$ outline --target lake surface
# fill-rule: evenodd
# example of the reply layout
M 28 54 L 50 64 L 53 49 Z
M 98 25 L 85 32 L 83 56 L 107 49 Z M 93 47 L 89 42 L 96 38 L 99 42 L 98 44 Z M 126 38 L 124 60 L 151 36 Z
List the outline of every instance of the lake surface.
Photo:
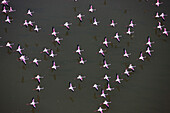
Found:
M 109 84 L 116 89 L 107 93 L 110 93 L 106 100 L 111 101 L 110 108 L 105 111 L 107 113 L 168 113 L 170 109 L 169 105 L 170 97 L 170 70 L 169 72 L 170 66 L 170 42 L 169 37 L 162 35 L 158 35 L 162 32 L 154 30 L 157 24 L 157 21 L 161 21 L 166 27 L 168 31 L 170 29 L 169 18 L 170 13 L 168 11 L 170 2 L 167 0 L 160 0 L 164 2 L 159 8 L 153 5 L 152 4 L 157 0 L 150 0 L 147 2 L 143 0 L 78 0 L 78 2 L 73 2 L 73 0 L 12 0 L 8 3 L 17 11 L 9 14 L 9 16 L 13 18 L 13 22 L 10 24 L 4 22 L 6 15 L 0 12 L 0 34 L 1 40 L 0 45 L 5 45 L 7 41 L 14 43 L 13 50 L 6 48 L 0 48 L 0 89 L 1 93 L 0 110 L 1 113 L 64 113 L 94 113 L 105 99 L 100 98 L 101 88 L 105 88 L 107 82 L 102 79 L 106 73 L 111 77 Z M 144 62 L 136 60 L 139 56 L 140 51 L 145 51 L 147 46 L 145 44 L 149 35 L 155 43 L 151 46 L 154 52 L 150 58 L 146 53 L 147 58 Z M 16 49 L 19 43 L 23 49 L 23 53 L 30 59 L 25 66 L 21 61 L 16 60 L 21 56 L 16 52 L 12 52 Z M 102 48 L 107 51 L 105 58 L 111 65 L 109 70 L 100 68 L 104 58 L 97 53 L 101 47 Z M 35 24 L 42 28 L 37 34 L 33 29 L 22 26 L 25 19 L 35 21 Z M 127 29 L 126 27 L 129 23 L 130 19 L 133 19 L 136 25 L 133 29 L 135 33 L 134 33 L 133 37 L 124 34 Z M 78 64 L 79 56 L 78 54 L 74 53 L 78 44 L 83 48 L 82 57 L 88 61 L 83 65 Z M 38 83 L 31 79 L 38 74 L 44 76 L 44 79 L 41 79 L 41 87 L 46 88 L 39 92 L 32 90 L 37 87 Z M 60 32 L 58 36 L 63 38 L 60 45 L 52 42 L 55 38 L 49 35 L 52 31 L 52 27 L 55 27 L 56 31 Z M 40 53 L 44 47 L 52 49 L 58 54 L 56 57 L 52 58 Z M 130 63 L 137 66 L 129 78 L 122 74 Z M 156 12 L 163 12 L 167 14 L 166 20 L 158 19 L 157 20 L 153 17 Z M 27 105 L 33 97 L 39 102 L 36 109 L 32 109 L 32 107 Z M 49 69 L 52 65 L 52 61 L 56 61 L 56 64 L 62 66 L 54 72 Z M 122 37 L 119 44 L 115 39 L 111 39 L 115 34 L 118 31 Z M 113 82 L 116 76 L 116 72 L 120 77 L 124 79 L 121 84 Z M 112 42 L 107 49 L 102 43 L 105 37 Z M 131 53 L 130 58 L 126 58 L 122 57 L 123 53 L 123 48 L 126 48 L 129 53 Z M 30 63 L 35 57 L 42 60 L 38 67 L 34 64 Z M 69 82 L 72 82 L 75 87 L 76 85 L 75 93 L 68 90 Z M 99 22 L 100 20 L 99 26 L 93 26 L 91 22 L 93 17 L 96 17 Z M 74 79 L 80 74 L 85 75 L 86 79 L 82 82 Z M 79 24 L 79 20 L 75 17 L 80 13 L 84 14 L 83 22 Z M 97 9 L 94 13 L 89 13 L 88 11 L 90 3 Z M 114 19 L 117 24 L 115 28 L 109 27 L 110 19 Z M 71 22 L 70 30 L 68 30 L 62 26 L 66 21 Z M 92 87 L 94 83 L 100 84 L 101 86 L 98 92 L 94 89 Z M 25 15 L 28 9 L 35 11 L 32 17 Z M 1 9 L 3 8 L 1 4 Z

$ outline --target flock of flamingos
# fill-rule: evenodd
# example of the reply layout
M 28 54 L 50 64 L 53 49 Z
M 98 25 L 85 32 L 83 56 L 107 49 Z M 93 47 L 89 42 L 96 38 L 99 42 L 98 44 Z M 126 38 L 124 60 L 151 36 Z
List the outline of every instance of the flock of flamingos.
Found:
M 95 83 L 92 87 L 98 92 L 100 87 L 101 91 L 101 95 L 100 93 L 101 98 L 105 98 L 103 102 L 98 108 L 95 112 L 97 111 L 101 113 L 102 113 L 109 108 L 109 104 L 112 102 L 107 100 L 107 97 L 112 90 L 114 90 L 114 89 L 109 82 L 111 77 L 106 74 L 105 74 L 103 79 L 107 81 L 107 88 L 101 88 L 102 85 Z M 1 47 L 6 47 L 10 49 L 11 51 L 15 51 L 19 53 L 20 55 L 19 59 L 18 60 L 22 62 L 26 65 L 28 60 L 31 60 L 29 63 L 33 63 L 38 67 L 41 60 L 37 58 L 32 59 L 34 60 L 29 59 L 22 51 L 24 50 L 19 43 L 16 49 L 13 48 L 14 43 L 10 42 L 6 42 L 6 44 L 0 46 Z M 16 20 L 14 18 L 14 20 L 10 17 L 10 13 L 12 13 L 16 11 L 9 5 L 10 2 L 6 0 L 1 0 L 1 4 L 3 7 L 2 11 L 6 16 L 5 23 L 12 24 L 12 22 Z M 144 62 L 146 57 L 151 56 L 153 54 L 151 53 L 155 51 L 151 49 L 154 43 L 151 39 L 149 35 L 145 44 L 146 46 L 146 50 L 139 53 L 139 57 L 137 59 L 143 62 Z M 103 56 L 103 65 L 99 68 L 106 68 L 108 71 L 110 65 L 106 59 L 105 58 L 105 52 L 107 51 L 102 48 L 101 47 L 97 53 Z M 80 45 L 77 45 L 77 48 L 74 52 L 80 56 L 79 64 L 84 65 L 87 63 L 87 60 L 83 58 L 82 54 L 84 50 L 82 49 Z M 42 29 L 37 25 L 36 26 L 35 22 L 28 20 L 24 20 L 23 22 L 23 26 L 28 27 L 28 26 L 32 27 L 34 31 L 38 32 Z M 162 23 L 162 22 L 158 21 L 158 25 L 154 28 L 158 30 L 159 30 L 161 35 L 164 35 L 168 37 L 168 32 L 166 28 Z M 136 25 L 133 19 L 132 18 L 127 26 L 127 30 L 124 34 L 129 35 L 135 34 L 134 33 L 133 29 Z M 62 42 L 63 38 L 61 38 L 57 35 L 59 34 L 53 26 L 50 35 L 56 38 L 55 39 L 54 41 L 59 44 L 58 45 L 62 44 Z M 129 64 L 128 66 L 123 73 L 123 74 L 128 76 L 129 78 L 132 72 L 133 73 L 134 73 L 136 66 L 132 64 Z M 54 58 L 54 57 L 58 55 L 51 49 L 47 48 L 43 48 L 41 52 L 41 53 L 45 54 L 50 57 Z M 38 75 L 31 79 L 33 79 L 37 80 L 38 84 L 38 85 L 34 90 L 38 91 L 39 92 L 45 88 L 40 86 L 41 79 L 45 77 Z M 162 18 L 164 22 L 167 15 L 163 13 L 156 12 L 154 17 L 158 20 Z M 120 35 L 117 31 L 114 36 L 111 38 L 116 40 L 120 43 L 122 35 Z M 111 43 L 107 37 L 104 37 L 104 41 L 101 43 L 107 48 L 108 48 L 110 43 Z M 52 65 L 51 65 L 50 69 L 55 70 L 57 70 L 57 68 L 60 68 L 60 65 L 57 65 L 55 61 L 52 61 Z M 123 81 L 123 77 L 122 79 L 117 73 L 114 81 L 119 84 Z M 26 105 L 32 105 L 34 109 L 36 106 L 39 102 L 32 98 L 31 102 Z M 68 30 L 70 30 L 72 23 L 67 21 L 62 25 Z M 76 89 L 76 85 L 75 87 L 70 81 L 69 84 L 68 90 L 72 91 L 73 93 Z M 78 13 L 80 14 L 77 14 L 77 18 L 81 23 L 85 17 L 82 13 Z M 93 17 L 93 21 L 92 22 L 93 26 L 98 26 L 100 23 L 97 18 Z M 123 55 L 124 57 L 129 58 L 131 54 L 124 48 L 123 51 Z M 94 13 L 96 10 L 94 6 L 90 4 L 89 9 L 89 13 Z M 109 26 L 114 28 L 118 25 L 117 24 L 112 18 Z M 34 11 L 30 9 L 28 9 L 26 14 L 31 17 L 34 15 Z M 158 0 L 152 5 L 156 5 L 154 6 L 159 7 L 164 3 Z M 81 75 L 77 75 L 77 80 L 83 81 L 86 77 L 86 76 Z M 78 0 L 74 0 L 74 2 L 78 2 Z

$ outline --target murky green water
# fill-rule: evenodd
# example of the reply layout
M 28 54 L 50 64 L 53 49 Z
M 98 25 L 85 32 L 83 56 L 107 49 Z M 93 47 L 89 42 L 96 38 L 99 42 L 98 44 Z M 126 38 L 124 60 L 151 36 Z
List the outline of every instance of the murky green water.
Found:
M 159 30 L 155 35 L 155 30 L 152 28 L 157 25 L 157 21 L 153 17 L 157 11 L 164 12 L 169 15 L 168 8 L 170 2 L 167 0 L 161 0 L 165 3 L 158 8 L 152 5 L 153 1 L 146 2 L 143 0 L 80 0 L 76 2 L 69 0 L 11 0 L 10 5 L 17 11 L 8 15 L 15 20 L 10 24 L 4 23 L 6 16 L 1 13 L 0 16 L 0 34 L 1 38 L 0 45 L 5 45 L 8 40 L 15 43 L 14 48 L 15 50 L 19 43 L 25 50 L 22 52 L 30 58 L 29 62 L 36 57 L 42 60 L 38 68 L 33 64 L 29 64 L 25 66 L 22 62 L 16 60 L 20 56 L 17 52 L 12 52 L 7 48 L 0 48 L 0 76 L 0 88 L 1 92 L 0 111 L 2 113 L 27 113 L 31 112 L 40 113 L 93 113 L 105 99 L 100 97 L 100 91 L 98 92 L 91 88 L 94 83 L 101 84 L 103 89 L 107 82 L 101 79 L 106 74 L 112 77 L 110 82 L 111 86 L 115 87 L 115 90 L 109 93 L 109 97 L 106 99 L 111 101 L 110 108 L 104 112 L 111 113 L 166 113 L 170 110 L 169 103 L 170 88 L 169 87 L 170 71 L 169 73 L 170 61 L 169 47 L 170 42 L 168 37 L 163 36 L 159 37 Z M 154 51 L 152 57 L 148 57 L 149 59 L 144 62 L 137 61 L 140 51 L 145 51 L 146 47 L 147 36 L 150 36 L 155 43 L 152 48 Z M 100 55 L 96 54 L 101 47 L 108 50 L 105 58 L 111 65 L 109 70 L 99 68 L 104 58 Z M 25 19 L 34 21 L 42 30 L 37 33 L 26 28 L 22 25 Z M 55 38 L 49 35 L 53 26 L 61 33 L 58 35 L 64 39 L 60 45 L 51 43 Z M 124 34 L 127 31 L 126 26 L 129 22 L 132 18 L 137 25 L 134 29 L 135 33 L 133 38 Z M 76 51 L 77 43 L 85 50 L 82 54 L 83 58 L 87 59 L 87 63 L 83 65 L 78 64 L 79 55 L 72 52 Z M 131 63 L 137 66 L 136 70 L 129 79 L 126 75 L 121 75 L 126 67 L 126 64 L 130 64 Z M 46 77 L 41 80 L 41 86 L 46 88 L 39 93 L 32 90 L 38 85 L 37 81 L 31 79 L 37 74 L 39 74 Z M 48 57 L 44 54 L 40 54 L 44 47 L 52 49 L 59 55 L 53 58 Z M 35 110 L 32 111 L 32 107 L 25 105 L 30 102 L 32 97 L 35 97 L 35 100 L 40 102 Z M 112 83 L 117 72 L 122 78 L 126 79 L 120 84 Z M 101 44 L 105 36 L 113 43 L 107 49 Z M 57 70 L 52 72 L 49 68 L 52 64 L 52 61 L 57 61 L 55 62 L 62 67 Z M 110 39 L 117 32 L 124 36 L 119 44 L 115 39 Z M 123 48 L 125 48 L 132 54 L 129 59 L 122 58 Z M 68 82 L 71 82 L 77 87 L 74 93 L 65 89 L 68 89 Z M 92 26 L 90 21 L 94 16 L 100 21 L 99 26 Z M 69 31 L 61 25 L 66 21 L 73 23 Z M 75 17 L 80 12 L 85 15 L 81 24 L 79 22 Z M 86 79 L 82 82 L 75 80 L 78 74 L 86 75 Z M 114 28 L 109 27 L 110 19 L 114 19 L 119 24 Z M 88 13 L 89 4 L 93 4 L 97 10 L 93 13 Z M 28 8 L 34 11 L 33 17 L 26 15 L 26 12 Z M 169 29 L 169 17 L 166 17 L 166 21 L 162 23 Z

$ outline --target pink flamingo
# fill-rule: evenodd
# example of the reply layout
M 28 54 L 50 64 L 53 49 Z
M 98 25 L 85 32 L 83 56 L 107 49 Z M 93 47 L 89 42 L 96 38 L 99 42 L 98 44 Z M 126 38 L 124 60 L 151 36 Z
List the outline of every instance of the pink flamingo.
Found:
M 124 47 L 123 51 L 124 49 L 124 53 L 123 56 L 129 58 L 129 55 L 131 55 L 131 53 L 128 54 L 126 49 Z
M 92 5 L 90 5 L 89 12 L 92 13 L 95 11 L 97 10 L 95 9 L 94 9 Z
M 45 88 L 43 87 L 41 88 L 39 84 L 35 89 L 32 89 L 38 91 L 39 92 L 43 89 Z
M 170 32 L 170 31 L 167 31 L 165 27 L 164 30 L 162 33 L 166 35 L 167 36 L 168 36 L 168 32 Z
M 55 55 L 52 49 L 51 52 L 49 56 L 53 58 L 58 55 L 56 53 Z
M 150 50 L 150 47 L 147 47 L 146 54 L 147 52 L 149 56 L 151 56 L 151 52 L 154 52 L 154 50 Z
M 103 89 L 102 92 L 100 96 L 104 98 L 107 98 L 105 97 L 109 94 L 105 94 Z
M 26 105 L 30 105 L 34 107 L 32 108 L 36 108 L 36 104 L 40 103 L 39 102 L 35 102 L 35 99 L 33 97 L 31 103 L 30 103 Z
M 120 37 L 123 37 L 120 35 L 119 34 L 117 31 L 114 37 L 111 37 L 117 39 L 118 42 L 120 42 Z
M 106 60 L 104 59 L 103 61 L 104 65 L 103 63 L 103 68 L 109 69 L 109 66 L 112 64 L 107 64 Z
M 69 83 L 69 88 L 67 88 L 73 92 L 76 90 L 73 90 L 77 87 L 73 87 L 72 83 L 70 81 Z
M 80 56 L 81 54 L 81 52 L 85 50 L 81 50 L 79 45 L 77 45 L 77 47 L 76 54 L 77 52 Z
M 99 88 L 97 88 L 101 86 L 97 84 L 94 84 L 93 87 L 94 88 L 98 91 Z
M 111 88 L 109 83 L 107 83 L 107 86 L 106 91 L 111 91 L 115 89 L 113 88 Z
M 69 30 L 70 29 L 70 25 L 72 25 L 72 23 L 66 22 L 65 21 L 64 26 Z
M 77 80 L 80 80 L 82 82 L 85 77 L 86 79 L 86 76 L 78 75 L 77 78 Z
M 124 79 L 122 79 L 121 80 L 118 74 L 116 74 L 116 80 L 114 80 L 120 84 L 122 82 L 120 81 Z
M 30 15 L 32 18 L 32 14 L 35 12 L 33 10 L 32 12 L 29 8 L 27 11 L 27 15 Z
M 58 43 L 60 46 L 60 40 L 63 40 L 63 38 L 56 37 L 54 41 Z
M 104 51 L 101 47 L 98 53 L 101 54 L 103 55 L 101 56 L 105 56 Z
M 45 77 L 38 75 L 37 75 L 33 78 L 31 79 L 36 79 L 40 85 L 40 79 Z
M 151 40 L 149 36 L 148 36 L 146 45 L 149 45 L 147 46 L 152 47 L 152 44 L 156 42 L 151 42 Z
M 109 83 L 109 79 L 112 77 L 105 75 L 107 74 L 105 74 L 103 79 L 108 81 Z
M 82 17 L 86 16 L 84 14 L 83 16 L 80 12 L 77 16 L 77 17 L 80 21 L 81 23 L 82 21 Z
M 37 28 L 39 27 L 36 25 L 35 26 L 34 31 L 38 32 L 41 28 Z
M 23 49 L 25 48 L 21 49 L 21 47 L 19 44 L 16 51 L 19 52 L 20 55 L 22 55 L 22 50 L 25 50 Z
M 110 26 L 112 27 L 114 27 L 118 24 L 114 22 L 115 21 L 111 19 L 111 23 Z
M 137 25 L 135 23 L 134 25 L 132 18 L 130 21 L 129 27 L 133 27 L 132 28 Z
M 140 57 L 137 59 L 144 61 L 144 57 L 145 58 L 147 57 L 142 55 L 144 54 L 141 52 L 140 53 Z
M 9 16 L 7 16 L 5 22 L 10 24 L 13 19 L 10 19 Z
M 103 43 L 108 49 L 108 44 L 112 42 L 108 42 L 106 37 L 104 37 L 104 42 Z
M 93 25 L 98 26 L 98 24 L 101 22 L 97 21 L 97 20 L 94 16 L 93 18 Z
M 52 61 L 52 65 L 51 69 L 54 69 L 55 70 L 61 66 L 57 65 L 56 67 L 55 61 Z
M 80 61 L 78 62 L 81 64 L 85 64 L 83 63 L 87 62 L 87 60 L 83 60 L 83 57 L 80 57 Z
M 132 64 L 129 64 L 128 68 L 134 71 L 136 69 L 133 69 L 137 66 L 133 66 Z

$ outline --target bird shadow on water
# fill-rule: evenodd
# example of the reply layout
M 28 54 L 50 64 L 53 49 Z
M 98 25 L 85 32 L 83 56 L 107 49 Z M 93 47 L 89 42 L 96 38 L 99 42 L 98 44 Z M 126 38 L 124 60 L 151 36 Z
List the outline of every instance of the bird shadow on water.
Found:
M 69 35 L 68 31 L 66 31 L 65 36 L 68 36 Z
M 115 87 L 120 93 L 120 87 L 119 86 L 115 86 Z
M 113 47 L 114 43 L 113 45 L 112 41 L 110 44 L 113 49 Z
M 24 83 L 24 76 L 22 76 L 21 81 L 21 83 Z
M 8 49 L 8 51 L 7 51 L 9 55 L 13 52 L 12 51 Z
M 37 95 L 37 101 L 40 102 L 40 97 L 41 96 Z
M 73 102 L 74 102 L 74 100 L 70 95 L 69 99 Z
M 26 70 L 26 66 L 24 65 L 23 64 L 22 69 Z
M 127 13 L 127 9 L 125 9 L 124 12 L 125 15 Z
M 104 5 L 106 5 L 106 0 L 104 0 Z
M 74 12 L 78 11 L 77 10 L 77 8 L 75 7 L 73 7 Z
M 25 47 L 28 48 L 28 44 L 26 43 L 25 42 Z
M 54 80 L 56 80 L 56 74 L 53 75 Z
M 93 36 L 93 38 L 96 42 L 97 41 L 97 37 L 95 36 Z
M 29 26 L 29 31 L 32 32 L 33 31 L 33 27 Z
M 91 25 L 93 23 L 91 18 L 90 21 Z
M 38 47 L 40 45 L 37 43 L 35 43 L 35 46 Z
M 149 61 L 150 61 L 150 57 L 148 56 L 146 56 L 146 60 Z
M 81 90 L 81 86 L 79 82 L 78 87 L 78 89 Z
M 167 40 L 166 39 L 162 39 L 162 41 L 167 42 Z
M 47 57 L 48 56 L 44 55 L 44 60 L 47 61 Z
M 57 46 L 56 52 L 60 52 L 60 50 Z
M 81 22 L 80 23 L 79 21 L 78 26 L 81 26 Z
M 7 28 L 4 29 L 5 31 L 6 34 L 8 32 L 7 29 Z
M 123 78 L 125 82 L 128 82 L 128 79 L 124 78 Z
M 96 99 L 97 99 L 97 96 L 95 92 L 94 91 L 93 98 Z
M 143 65 L 141 64 L 139 66 L 143 71 Z
M 56 42 L 54 41 L 52 42 L 54 46 L 56 46 Z

